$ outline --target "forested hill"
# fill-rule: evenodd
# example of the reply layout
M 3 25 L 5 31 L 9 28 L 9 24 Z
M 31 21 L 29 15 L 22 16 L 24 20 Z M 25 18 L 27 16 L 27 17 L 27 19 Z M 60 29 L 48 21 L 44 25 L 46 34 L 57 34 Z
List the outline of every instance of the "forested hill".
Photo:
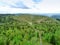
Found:
M 10 14 L 6 16 L 5 17 L 6 13 L 3 17 L 1 13 L 0 18 L 0 45 L 42 45 L 40 44 L 45 45 L 60 45 L 60 22 L 58 20 L 45 16 L 34 15 L 28 14 L 12 15 L 14 14 L 11 14 L 10 16 Z

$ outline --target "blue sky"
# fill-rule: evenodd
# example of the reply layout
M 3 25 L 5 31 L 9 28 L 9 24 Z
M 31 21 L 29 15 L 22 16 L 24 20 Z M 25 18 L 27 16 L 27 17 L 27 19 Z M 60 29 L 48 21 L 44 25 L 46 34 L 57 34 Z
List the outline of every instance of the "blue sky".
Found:
M 0 13 L 34 13 L 38 14 L 43 13 L 60 13 L 60 0 L 0 0 Z
M 32 0 L 33 2 L 38 3 L 42 1 L 43 0 Z

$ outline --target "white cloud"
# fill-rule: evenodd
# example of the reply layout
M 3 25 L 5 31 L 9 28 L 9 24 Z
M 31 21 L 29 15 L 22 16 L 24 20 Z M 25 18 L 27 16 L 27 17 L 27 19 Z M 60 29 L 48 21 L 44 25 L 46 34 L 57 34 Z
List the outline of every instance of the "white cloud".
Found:
M 2 1 L 2 4 L 0 4 L 2 6 L 6 6 L 4 7 L 9 6 L 11 6 L 9 7 L 14 6 L 18 6 L 15 4 L 21 1 L 19 0 L 0 0 L 1 3 Z M 3 4 L 5 5 L 2 5 Z
M 60 0 L 44 0 L 36 7 L 40 9 L 38 10 L 42 10 L 44 12 L 48 13 L 52 13 L 56 12 L 56 13 L 60 12 Z
M 17 13 L 33 13 L 38 14 L 39 13 L 38 10 L 34 9 L 27 9 L 15 8 L 4 7 L 0 7 L 0 13 L 12 13 L 10 14 Z
M 34 5 L 35 7 L 35 3 L 31 0 L 24 0 L 26 1 L 22 0 L 23 4 L 30 8 L 35 8 Z
M 2 2 L 0 5 L 0 13 L 4 13 L 2 12 L 7 13 L 60 13 L 60 0 L 43 0 L 40 2 L 36 4 L 37 3 L 35 3 L 31 0 L 0 0 L 0 2 Z M 31 9 L 27 9 L 15 8 L 11 8 L 12 4 L 14 6 L 20 6 L 16 4 L 21 2 L 26 6 Z
M 39 13 L 37 9 L 34 7 L 32 6 L 34 6 L 34 2 L 31 1 L 33 0 L 0 0 L 1 3 L 2 1 L 2 4 L 0 4 L 1 5 L 0 8 L 0 13 Z M 11 4 L 13 6 L 17 6 L 16 3 L 20 3 L 21 2 L 26 6 L 30 8 L 31 9 L 27 9 L 15 8 L 11 8 Z M 23 5 L 22 4 L 22 6 L 23 6 Z

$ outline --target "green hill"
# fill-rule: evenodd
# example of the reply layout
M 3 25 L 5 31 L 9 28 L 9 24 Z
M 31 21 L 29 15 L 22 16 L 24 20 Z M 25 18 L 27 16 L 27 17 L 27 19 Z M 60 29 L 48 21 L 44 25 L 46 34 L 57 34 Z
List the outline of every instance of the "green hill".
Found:
M 2 13 L 0 16 L 0 45 L 42 45 L 40 44 L 45 45 L 60 45 L 60 22 L 52 18 L 51 18 L 44 16 L 34 15 L 26 14 L 16 15 L 18 14 L 15 15 L 11 14 L 10 16 L 10 14 L 6 16 L 2 16 Z M 5 13 L 5 15 L 6 15 L 6 14 Z

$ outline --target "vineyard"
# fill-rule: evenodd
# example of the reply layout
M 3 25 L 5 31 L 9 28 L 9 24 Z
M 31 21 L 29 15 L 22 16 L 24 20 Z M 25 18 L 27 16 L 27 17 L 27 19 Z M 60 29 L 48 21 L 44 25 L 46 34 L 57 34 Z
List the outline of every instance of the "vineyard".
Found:
M 0 45 L 60 45 L 60 21 L 57 20 L 46 16 L 33 15 L 27 14 L 23 14 L 19 15 L 15 14 L 17 15 L 9 14 L 8 15 L 6 14 L 4 15 L 0 14 Z

